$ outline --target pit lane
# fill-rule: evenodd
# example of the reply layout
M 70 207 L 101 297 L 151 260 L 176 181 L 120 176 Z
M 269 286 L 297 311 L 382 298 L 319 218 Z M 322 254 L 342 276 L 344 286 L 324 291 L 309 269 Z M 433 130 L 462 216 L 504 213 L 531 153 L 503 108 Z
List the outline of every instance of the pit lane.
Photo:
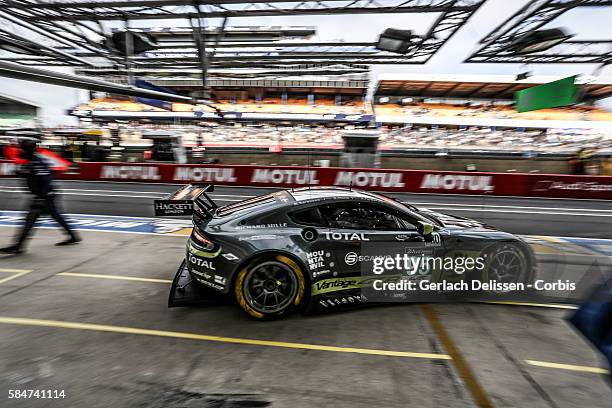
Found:
M 553 199 L 483 196 L 416 194 L 406 193 L 402 194 L 390 193 L 390 195 L 412 204 L 448 213 L 480 220 L 509 232 L 518 234 L 537 235 L 568 236 L 612 239 L 612 208 L 609 202 L 604 200 Z M 177 185 L 132 183 L 63 181 L 58 183 L 62 198 L 64 211 L 71 213 L 147 217 L 153 216 L 152 200 L 176 190 Z M 26 199 L 21 181 L 17 179 L 0 179 L 0 210 L 23 210 Z M 238 187 L 217 186 L 215 191 L 211 196 L 220 206 L 277 190 L 268 188 Z
M 443 337 L 427 312 L 417 305 L 386 306 L 318 316 L 292 316 L 285 320 L 263 324 L 249 319 L 233 304 L 215 303 L 195 308 L 166 309 L 169 284 L 184 252 L 184 237 L 152 234 L 83 232 L 85 240 L 79 247 L 55 248 L 50 245 L 59 238 L 58 230 L 38 230 L 26 256 L 0 258 L 0 368 L 3 373 L 0 389 L 53 387 L 65 389 L 69 400 L 50 403 L 65 406 L 243 406 L 427 406 L 474 406 L 478 393 L 494 406 L 591 407 L 605 406 L 609 391 L 601 375 L 605 371 L 594 352 L 563 320 L 571 306 L 535 307 L 490 304 L 436 305 L 429 306 L 449 339 Z M 172 190 L 174 186 L 64 183 L 62 189 L 95 190 L 91 196 L 64 194 L 65 206 L 68 212 L 139 216 L 150 216 L 151 197 Z M 608 238 L 582 223 L 609 224 L 605 203 L 487 198 L 487 206 L 540 207 L 532 212 L 564 212 L 563 218 L 573 218 L 558 235 Z M 483 219 L 467 205 L 477 205 L 473 197 L 410 196 L 410 201 L 434 202 L 441 207 L 464 203 L 462 215 Z M 550 223 L 544 214 L 504 213 L 490 216 L 528 218 L 522 226 L 507 220 L 520 233 L 529 234 L 528 222 Z M 238 195 L 262 194 L 264 189 L 217 189 L 218 201 L 239 199 Z M 0 209 L 20 209 L 20 193 L 2 194 Z M 13 406 L 47 406 L 47 401 L 12 401 Z M 13 233 L 12 228 L 0 228 L 0 241 L 7 242 Z M 463 358 L 473 376 L 470 380 L 455 362 Z M 584 206 L 591 215 L 567 215 Z

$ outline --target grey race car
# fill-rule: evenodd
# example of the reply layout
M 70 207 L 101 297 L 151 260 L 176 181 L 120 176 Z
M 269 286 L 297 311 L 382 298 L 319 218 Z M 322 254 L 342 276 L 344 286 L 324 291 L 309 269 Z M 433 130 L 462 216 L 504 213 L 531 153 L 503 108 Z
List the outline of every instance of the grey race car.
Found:
M 529 282 L 533 279 L 535 263 L 532 251 L 520 238 L 470 219 L 457 217 L 417 208 L 381 194 L 345 188 L 307 188 L 279 191 L 220 207 L 206 194 L 214 188 L 209 185 L 188 185 L 166 199 L 155 201 L 156 215 L 183 215 L 192 213 L 194 228 L 186 246 L 186 257 L 175 278 L 169 306 L 187 305 L 190 297 L 213 293 L 233 296 L 244 311 L 258 319 L 276 318 L 299 308 L 309 311 L 328 310 L 367 302 L 362 291 L 368 280 L 363 274 L 365 264 L 387 250 L 401 246 L 408 248 L 414 254 L 450 258 L 470 256 L 484 260 L 481 268 L 471 268 L 459 278 L 503 282 Z M 419 277 L 434 281 L 450 278 L 434 267 L 411 272 Z

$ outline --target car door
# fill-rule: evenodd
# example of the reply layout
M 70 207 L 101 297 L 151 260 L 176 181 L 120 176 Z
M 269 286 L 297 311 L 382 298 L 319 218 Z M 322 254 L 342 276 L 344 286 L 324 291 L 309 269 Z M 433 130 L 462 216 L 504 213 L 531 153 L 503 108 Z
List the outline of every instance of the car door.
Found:
M 333 254 L 333 249 L 324 238 L 329 231 L 329 227 L 323 218 L 318 207 L 314 206 L 306 206 L 290 212 L 289 216 L 294 223 L 299 227 L 299 232 L 306 244 L 299 244 L 304 251 L 309 275 L 315 280 L 322 278 L 328 278 L 337 275 L 336 268 L 336 260 Z
M 425 256 L 433 254 L 432 246 L 417 229 L 417 220 L 395 208 L 381 204 L 368 201 L 347 201 L 321 206 L 321 212 L 330 228 L 329 232 L 326 236 L 337 262 L 344 274 L 351 275 L 361 275 L 370 271 L 378 273 L 383 265 L 382 261 L 385 257 L 400 258 L 410 257 L 409 263 L 396 262 L 397 267 L 391 268 L 390 273 L 410 273 L 410 267 L 415 265 L 412 258 Z M 413 272 L 422 274 L 427 272 L 421 268 Z

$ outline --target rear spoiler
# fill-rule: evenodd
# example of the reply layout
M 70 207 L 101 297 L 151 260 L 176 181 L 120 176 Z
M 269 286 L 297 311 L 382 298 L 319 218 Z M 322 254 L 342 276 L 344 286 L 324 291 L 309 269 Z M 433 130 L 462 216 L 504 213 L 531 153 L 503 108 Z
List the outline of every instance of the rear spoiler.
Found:
M 194 215 L 205 220 L 212 218 L 214 211 L 218 206 L 206 193 L 214 191 L 214 185 L 210 184 L 190 184 L 184 186 L 162 199 L 155 200 L 154 203 L 155 216 L 183 216 Z

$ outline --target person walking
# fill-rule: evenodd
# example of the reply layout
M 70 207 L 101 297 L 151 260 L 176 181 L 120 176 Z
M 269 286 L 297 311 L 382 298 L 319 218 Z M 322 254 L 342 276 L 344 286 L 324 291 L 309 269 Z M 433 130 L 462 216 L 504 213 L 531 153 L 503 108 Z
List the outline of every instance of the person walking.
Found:
M 21 253 L 30 232 L 39 216 L 43 214 L 48 214 L 59 224 L 64 228 L 69 238 L 56 244 L 58 246 L 62 246 L 75 244 L 81 241 L 81 237 L 74 232 L 60 213 L 57 206 L 52 171 L 44 158 L 36 154 L 37 141 L 33 138 L 25 138 L 20 141 L 21 157 L 28 162 L 23 164 L 17 174 L 25 179 L 28 189 L 34 196 L 31 201 L 28 213 L 26 217 L 24 226 L 18 234 L 16 242 L 12 245 L 4 248 L 0 248 L 0 252 L 8 254 L 17 254 Z

